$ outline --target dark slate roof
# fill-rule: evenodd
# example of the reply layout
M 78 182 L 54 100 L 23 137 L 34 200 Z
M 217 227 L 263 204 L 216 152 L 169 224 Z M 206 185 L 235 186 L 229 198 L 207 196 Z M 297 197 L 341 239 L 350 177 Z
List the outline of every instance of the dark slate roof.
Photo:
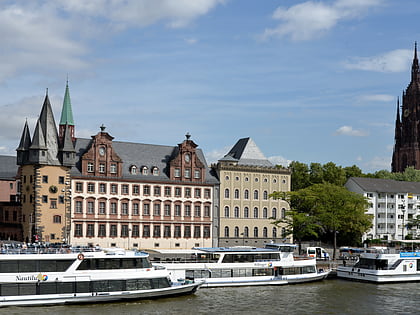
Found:
M 415 182 L 399 181 L 388 179 L 367 178 L 353 177 L 348 180 L 353 180 L 357 184 L 366 192 L 391 193 L 399 193 L 397 192 L 406 193 L 420 193 L 420 182 Z
M 0 155 L 0 179 L 11 180 L 15 179 L 17 175 L 18 167 L 17 163 L 16 156 L 12 156 Z
M 178 146 L 171 146 L 136 143 L 129 142 L 113 141 L 112 144 L 115 153 L 120 157 L 123 162 L 123 178 L 144 181 L 150 180 L 153 181 L 170 181 L 169 176 L 169 161 L 175 157 L 178 151 Z M 77 176 L 81 176 L 81 171 L 80 158 L 88 149 L 92 140 L 88 139 L 78 138 L 76 141 L 76 153 L 78 157 L 75 168 L 72 168 L 72 175 Z M 215 184 L 219 182 L 209 167 L 207 167 L 206 178 L 205 183 L 210 184 Z M 139 170 L 145 165 L 149 170 L 148 175 L 142 175 L 140 171 L 135 175 L 130 174 L 130 166 L 135 165 Z M 208 166 L 201 148 L 196 150 L 198 157 L 203 164 Z M 159 170 L 159 176 L 152 175 L 152 168 L 156 166 Z
M 238 161 L 238 165 L 264 166 L 267 167 L 275 167 L 264 155 L 252 139 L 248 137 L 249 138 L 243 138 L 237 141 L 237 142 L 232 148 L 229 152 L 221 161 L 228 161 L 232 158 Z

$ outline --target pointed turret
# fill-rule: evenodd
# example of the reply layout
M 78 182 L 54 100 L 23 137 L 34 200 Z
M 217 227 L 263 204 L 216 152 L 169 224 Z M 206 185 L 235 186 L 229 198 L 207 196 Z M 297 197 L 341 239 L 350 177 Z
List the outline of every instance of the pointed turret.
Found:
M 65 93 L 63 103 L 60 122 L 59 125 L 59 138 L 61 143 L 64 139 L 64 132 L 66 128 L 70 133 L 73 142 L 75 141 L 74 130 L 75 125 L 74 124 L 72 109 L 70 95 L 69 90 L 68 81 L 67 79 Z
M 31 145 L 31 142 L 30 133 L 27 121 L 25 121 L 25 123 L 21 138 L 20 143 L 17 149 L 16 148 L 17 154 L 17 163 L 18 165 L 22 165 L 26 163 L 28 161 L 29 157 L 29 149 Z
M 419 65 L 417 55 L 417 44 L 415 41 L 415 47 L 414 56 L 412 64 L 411 77 L 412 82 L 417 82 L 419 78 Z
M 74 147 L 74 143 L 71 136 L 71 132 L 70 127 L 69 125 L 65 125 L 64 131 L 64 137 L 62 141 L 62 145 L 60 148 L 60 158 L 63 166 L 67 166 L 71 167 L 75 165 L 75 155 L 76 151 Z

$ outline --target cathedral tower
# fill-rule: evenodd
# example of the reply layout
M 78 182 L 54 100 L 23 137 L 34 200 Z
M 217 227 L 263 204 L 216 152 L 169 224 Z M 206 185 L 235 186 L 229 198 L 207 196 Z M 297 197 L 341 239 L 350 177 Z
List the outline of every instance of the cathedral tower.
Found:
M 416 169 L 420 169 L 420 81 L 419 64 L 417 54 L 417 44 L 415 44 L 414 55 L 411 72 L 411 81 L 405 91 L 403 92 L 402 99 L 401 110 L 399 100 L 397 102 L 397 111 L 395 127 L 395 141 L 392 162 L 392 172 L 403 172 L 407 167 L 412 166 Z

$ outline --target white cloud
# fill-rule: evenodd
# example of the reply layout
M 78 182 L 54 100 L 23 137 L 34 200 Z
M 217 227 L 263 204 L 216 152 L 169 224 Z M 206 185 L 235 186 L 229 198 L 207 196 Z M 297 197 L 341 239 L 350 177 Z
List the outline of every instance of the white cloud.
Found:
M 336 130 L 334 134 L 337 135 L 356 136 L 361 137 L 369 135 L 367 133 L 367 132 L 360 130 L 356 130 L 354 129 L 350 126 L 342 126 Z
M 350 60 L 345 63 L 345 67 L 349 69 L 363 70 L 367 71 L 388 72 L 399 72 L 406 71 L 409 67 L 413 57 L 413 52 L 410 50 L 402 49 L 398 49 L 380 55 L 369 57 L 357 57 Z
M 280 24 L 277 27 L 265 30 L 262 36 L 265 39 L 272 37 L 278 37 L 289 36 L 293 40 L 309 40 L 318 37 L 328 31 L 341 21 L 356 18 L 360 18 L 360 16 L 366 14 L 370 8 L 380 5 L 383 1 L 381 0 L 338 0 L 330 4 L 323 2 L 308 1 L 292 6 L 288 8 L 278 7 L 273 14 L 273 19 L 279 20 Z
M 360 97 L 361 100 L 366 101 L 384 102 L 388 102 L 395 101 L 395 96 L 384 94 L 374 94 L 370 95 L 364 95 Z
M 371 171 L 369 172 L 375 172 L 381 170 L 390 170 L 391 164 L 391 156 L 387 157 L 376 157 L 378 156 L 374 157 L 369 161 L 365 163 L 364 164 L 365 168 L 369 170 Z
M 281 165 L 285 167 L 288 167 L 292 161 L 287 159 L 282 156 L 270 156 L 272 157 L 268 157 L 268 160 L 274 164 L 277 165 Z
M 226 147 L 218 149 L 213 150 L 209 152 L 204 152 L 205 154 L 206 160 L 209 165 L 213 163 L 215 163 L 222 158 L 230 151 L 231 147 L 227 146 Z

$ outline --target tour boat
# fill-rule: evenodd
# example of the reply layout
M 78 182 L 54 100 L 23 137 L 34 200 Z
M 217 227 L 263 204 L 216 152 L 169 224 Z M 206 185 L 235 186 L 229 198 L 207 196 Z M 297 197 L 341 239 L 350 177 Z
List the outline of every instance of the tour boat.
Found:
M 413 252 L 402 252 L 393 254 L 378 252 L 362 253 L 355 264 L 351 266 L 342 265 L 337 267 L 337 276 L 341 278 L 353 280 L 381 283 L 398 282 L 403 282 L 420 281 L 420 252 L 411 251 Z
M 282 285 L 322 280 L 328 276 L 329 271 L 317 270 L 316 265 L 316 259 L 294 259 L 293 252 L 296 246 L 292 244 L 269 244 L 271 248 L 237 247 L 195 248 L 188 250 L 154 250 L 149 252 L 152 263 L 162 265 L 169 271 L 172 282 L 188 280 L 203 281 L 203 287 L 240 286 L 265 285 Z
M 148 258 L 148 254 L 144 252 L 117 250 L 107 250 L 73 253 L 38 253 L 32 253 L 28 250 L 20 250 L 20 254 L 0 254 L 0 306 L 25 306 L 79 303 L 94 303 L 149 298 L 164 297 L 194 293 L 201 284 L 197 282 L 171 283 L 167 269 L 153 267 Z

